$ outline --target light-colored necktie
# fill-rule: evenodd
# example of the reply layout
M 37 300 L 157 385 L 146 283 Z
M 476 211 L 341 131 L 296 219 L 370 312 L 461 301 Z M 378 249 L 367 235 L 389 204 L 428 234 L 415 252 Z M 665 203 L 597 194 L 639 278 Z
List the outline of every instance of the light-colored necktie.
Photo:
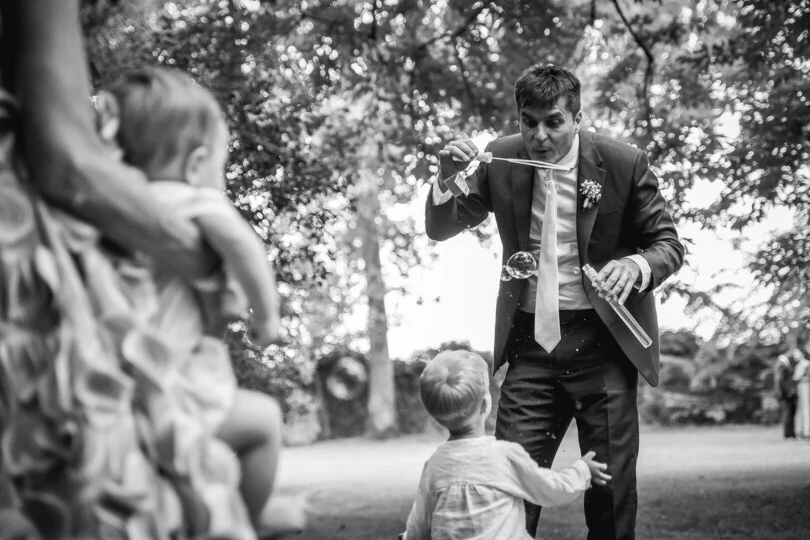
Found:
M 546 176 L 545 183 L 546 195 L 541 237 L 541 247 L 538 265 L 538 277 L 535 308 L 535 340 L 549 353 L 554 349 L 561 339 L 559 315 L 559 291 L 557 249 L 557 189 L 553 177 L 551 169 L 546 169 Z

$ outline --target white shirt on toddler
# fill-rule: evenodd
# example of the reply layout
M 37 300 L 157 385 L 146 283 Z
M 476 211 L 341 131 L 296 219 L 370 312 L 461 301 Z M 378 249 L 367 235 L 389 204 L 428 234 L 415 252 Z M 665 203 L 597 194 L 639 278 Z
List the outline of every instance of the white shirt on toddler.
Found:
M 524 499 L 543 506 L 554 506 L 570 503 L 590 487 L 591 475 L 588 466 L 581 459 L 559 472 L 540 467 L 519 444 L 495 439 L 492 435 L 448 441 L 440 445 L 424 466 L 415 501 L 407 521 L 405 540 L 528 540 L 532 538 L 526 531 Z

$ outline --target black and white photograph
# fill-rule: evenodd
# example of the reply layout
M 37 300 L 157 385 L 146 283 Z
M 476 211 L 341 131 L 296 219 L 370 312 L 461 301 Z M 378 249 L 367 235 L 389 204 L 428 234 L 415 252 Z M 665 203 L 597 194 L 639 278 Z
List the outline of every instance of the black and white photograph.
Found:
M 810 540 L 810 0 L 0 0 L 0 540 Z

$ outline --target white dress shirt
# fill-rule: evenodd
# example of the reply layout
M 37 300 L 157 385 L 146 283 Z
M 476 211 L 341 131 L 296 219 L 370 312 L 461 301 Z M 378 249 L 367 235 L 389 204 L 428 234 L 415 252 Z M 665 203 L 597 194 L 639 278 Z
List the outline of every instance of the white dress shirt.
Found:
M 557 235 L 558 273 L 560 288 L 560 309 L 569 310 L 593 308 L 584 291 L 578 257 L 578 244 L 576 235 L 577 191 L 578 162 L 580 143 L 576 133 L 570 151 L 556 163 L 570 169 L 552 171 L 558 190 L 558 212 Z M 530 226 L 529 251 L 536 259 L 539 255 L 543 216 L 545 207 L 545 191 L 543 176 L 547 172 L 543 169 L 536 169 L 532 205 L 532 220 Z M 537 280 L 537 276 L 531 276 L 522 292 L 519 306 L 522 311 L 533 313 L 535 304 Z M 641 255 L 635 254 L 623 258 L 633 260 L 641 270 L 641 283 L 636 286 L 640 290 L 647 290 L 651 276 L 651 269 L 648 262 Z M 436 180 L 432 189 L 431 197 L 433 205 L 442 205 L 454 197 L 449 190 L 442 192 Z

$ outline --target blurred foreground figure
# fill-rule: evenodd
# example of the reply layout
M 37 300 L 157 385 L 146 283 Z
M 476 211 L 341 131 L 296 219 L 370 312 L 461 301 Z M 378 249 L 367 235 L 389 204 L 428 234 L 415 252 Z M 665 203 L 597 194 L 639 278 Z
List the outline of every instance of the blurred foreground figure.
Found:
M 247 539 L 256 538 L 238 491 L 239 465 L 233 453 L 204 427 L 203 419 L 184 410 L 170 390 L 174 363 L 149 326 L 147 313 L 157 304 L 150 274 L 139 267 L 116 267 L 99 240 L 102 236 L 163 266 L 160 270 L 192 277 L 206 277 L 217 269 L 217 261 L 192 223 L 174 216 L 150 196 L 144 174 L 119 162 L 96 135 L 88 97 L 89 87 L 78 22 L 78 0 L 28 0 L 2 3 L 0 125 L 0 442 L 0 539 L 122 538 L 145 539 L 210 537 Z

